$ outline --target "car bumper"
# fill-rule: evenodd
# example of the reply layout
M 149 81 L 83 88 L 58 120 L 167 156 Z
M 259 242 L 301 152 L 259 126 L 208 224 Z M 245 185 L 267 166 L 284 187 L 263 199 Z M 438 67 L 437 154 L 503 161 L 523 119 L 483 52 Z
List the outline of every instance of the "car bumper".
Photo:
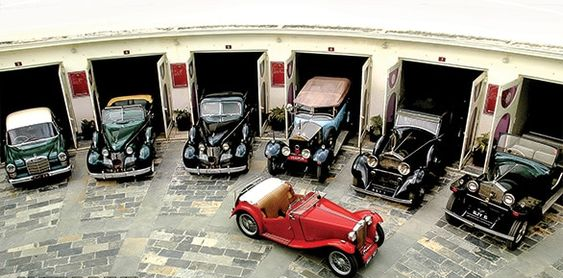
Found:
M 145 174 L 146 174 L 152 171 L 154 172 L 154 162 L 152 162 L 150 167 L 145 168 L 136 170 L 125 171 L 121 172 L 106 172 L 102 171 L 101 173 L 96 173 L 90 172 L 89 174 L 93 177 L 97 179 L 112 179 L 117 178 L 132 177 L 139 176 Z
M 233 167 L 213 168 L 202 168 L 196 167 L 198 168 L 193 168 L 185 167 L 186 169 L 189 173 L 198 174 L 228 174 L 240 172 L 244 171 L 248 167 L 246 165 L 242 165 L 242 166 Z
M 71 172 L 72 167 L 73 166 L 69 164 L 68 166 L 60 169 L 58 169 L 44 173 L 40 174 L 32 175 L 20 178 L 10 179 L 7 180 L 13 185 L 14 184 L 18 184 L 33 181 L 38 179 L 60 175 Z
M 453 217 L 467 225 L 492 235 L 508 240 L 513 241 L 514 237 L 499 232 L 488 228 L 482 225 L 473 222 L 450 210 L 446 209 L 445 208 L 445 213 L 452 217 Z
M 351 185 L 351 186 L 355 191 L 366 194 L 378 197 L 395 202 L 403 204 L 410 205 L 412 204 L 412 200 L 408 199 L 403 199 L 390 196 L 383 194 L 382 194 L 368 190 Z

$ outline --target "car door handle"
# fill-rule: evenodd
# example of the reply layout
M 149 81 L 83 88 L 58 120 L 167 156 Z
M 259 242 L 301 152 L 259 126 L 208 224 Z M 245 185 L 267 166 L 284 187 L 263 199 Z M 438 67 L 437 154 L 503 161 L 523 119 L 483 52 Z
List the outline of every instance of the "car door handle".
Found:
M 295 219 L 292 213 L 291 214 L 290 212 L 289 217 L 291 220 L 295 220 Z

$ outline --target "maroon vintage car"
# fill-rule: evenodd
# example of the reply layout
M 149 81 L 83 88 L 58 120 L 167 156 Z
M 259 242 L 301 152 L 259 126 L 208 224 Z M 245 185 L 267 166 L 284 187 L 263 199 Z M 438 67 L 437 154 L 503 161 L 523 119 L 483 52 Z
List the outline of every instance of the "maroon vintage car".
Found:
M 380 225 L 383 220 L 378 213 L 367 210 L 351 212 L 324 197 L 325 193 L 315 192 L 310 192 L 304 195 L 296 194 L 289 183 L 276 178 L 270 178 L 265 180 L 257 180 L 246 186 L 237 197 L 231 216 L 236 215 L 237 224 L 242 233 L 253 238 L 264 237 L 284 245 L 294 248 L 306 249 L 313 248 L 328 248 L 328 261 L 330 269 L 337 275 L 343 277 L 351 277 L 356 274 L 359 264 L 365 265 L 370 261 L 384 241 L 384 232 Z

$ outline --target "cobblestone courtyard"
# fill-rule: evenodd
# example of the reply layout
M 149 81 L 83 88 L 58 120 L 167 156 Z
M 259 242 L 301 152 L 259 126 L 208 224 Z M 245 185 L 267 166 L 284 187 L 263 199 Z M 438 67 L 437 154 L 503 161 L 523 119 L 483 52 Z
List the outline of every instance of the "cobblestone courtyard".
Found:
M 236 191 L 257 177 L 269 176 L 263 154 L 264 142 L 256 142 L 250 172 L 244 175 L 211 177 L 191 175 L 185 172 L 180 157 L 184 141 L 158 142 L 158 154 L 156 172 L 153 177 L 141 180 L 97 181 L 88 176 L 85 165 L 85 151 L 80 151 L 74 158 L 75 167 L 70 180 L 36 188 L 14 189 L 2 176 L 0 186 L 0 277 L 41 276 L 75 276 L 210 277 L 333 277 L 325 262 L 322 251 L 289 249 L 267 240 L 254 240 L 246 237 L 239 232 L 234 219 L 229 218 Z M 501 241 L 463 225 L 458 227 L 447 224 L 443 216 L 443 209 L 450 192 L 447 185 L 459 174 L 449 171 L 425 198 L 421 209 L 409 210 L 405 206 L 355 192 L 349 186 L 352 178 L 349 170 L 357 151 L 345 150 L 330 169 L 330 176 L 324 184 L 318 183 L 312 175 L 305 173 L 299 176 L 281 175 L 279 178 L 291 180 L 299 193 L 314 190 L 326 192 L 328 198 L 351 210 L 370 208 L 383 216 L 386 240 L 378 255 L 365 267 L 360 269 L 358 277 L 554 277 L 563 277 L 563 206 L 555 205 L 537 225 L 529 227 L 525 242 L 516 251 L 508 251 Z

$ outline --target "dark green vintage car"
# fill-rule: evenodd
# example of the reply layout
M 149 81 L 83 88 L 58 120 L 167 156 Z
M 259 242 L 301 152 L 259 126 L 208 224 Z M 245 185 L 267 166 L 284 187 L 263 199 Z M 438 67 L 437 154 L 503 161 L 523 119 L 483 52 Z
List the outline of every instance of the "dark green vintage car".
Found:
M 133 95 L 111 99 L 101 113 L 101 131 L 94 132 L 90 149 L 87 158 L 87 164 L 90 175 L 97 179 L 132 177 L 154 173 L 154 142 L 155 136 L 152 130 L 152 97 L 148 95 Z
M 19 184 L 53 176 L 66 175 L 70 175 L 71 169 L 64 139 L 50 109 L 45 107 L 22 110 L 9 114 L 6 119 L 6 142 L 4 151 L 6 164 L 5 168 L 8 175 L 8 179 L 11 184 L 15 186 Z

